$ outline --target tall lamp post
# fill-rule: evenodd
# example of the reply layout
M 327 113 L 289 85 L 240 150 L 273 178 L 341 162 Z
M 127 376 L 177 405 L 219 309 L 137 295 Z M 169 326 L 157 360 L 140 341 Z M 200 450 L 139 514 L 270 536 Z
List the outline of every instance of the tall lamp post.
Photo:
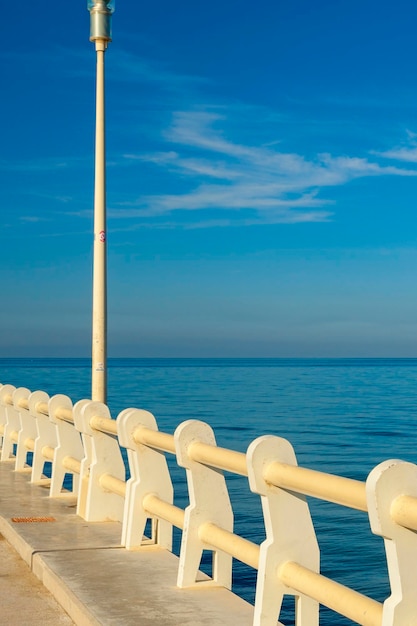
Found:
M 105 403 L 107 399 L 107 255 L 106 232 L 106 170 L 105 147 L 105 113 L 104 90 L 104 54 L 111 39 L 111 16 L 114 10 L 114 0 L 88 0 L 88 9 L 90 13 L 90 41 L 94 42 L 97 60 L 96 81 L 96 123 L 95 146 L 95 177 L 94 200 L 94 240 L 93 263 L 93 308 L 92 331 L 92 399 Z

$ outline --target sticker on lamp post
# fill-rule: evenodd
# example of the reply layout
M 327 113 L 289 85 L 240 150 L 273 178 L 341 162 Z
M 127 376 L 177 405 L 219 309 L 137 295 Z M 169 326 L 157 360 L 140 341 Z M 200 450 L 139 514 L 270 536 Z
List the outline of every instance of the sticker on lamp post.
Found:
M 105 243 L 106 239 L 106 232 L 103 230 L 102 229 L 99 233 L 99 240 L 101 243 Z

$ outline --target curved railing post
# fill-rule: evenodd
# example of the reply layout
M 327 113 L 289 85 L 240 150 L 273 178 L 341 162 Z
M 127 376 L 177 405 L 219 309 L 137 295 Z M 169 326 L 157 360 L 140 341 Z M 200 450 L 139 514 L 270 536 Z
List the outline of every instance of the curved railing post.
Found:
M 1 457 L 1 462 L 12 458 L 16 463 L 16 459 L 14 455 L 14 444 L 18 444 L 18 437 L 22 428 L 19 408 L 16 406 L 15 399 L 26 398 L 30 395 L 30 390 L 21 386 L 20 388 L 14 388 L 12 396 L 12 404 L 8 404 L 6 407 L 7 418 L 7 422 L 5 426 L 2 452 Z
M 410 496 L 417 497 L 417 466 L 411 463 L 395 460 L 389 460 L 380 464 L 370 472 L 366 484 L 369 516 L 372 532 L 384 538 L 389 576 L 391 587 L 391 596 L 384 601 L 382 626 L 406 626 L 417 622 L 417 595 L 416 590 L 417 568 L 417 536 L 416 531 L 407 528 L 395 522 L 392 515 L 394 502 L 399 496 Z
M 57 443 L 55 448 L 53 468 L 51 479 L 50 497 L 56 497 L 63 496 L 62 492 L 64 485 L 65 475 L 69 473 L 72 475 L 72 494 L 78 495 L 79 491 L 80 477 L 78 473 L 69 470 L 65 465 L 65 458 L 71 458 L 81 463 L 85 455 L 80 433 L 75 427 L 74 423 L 69 422 L 56 416 L 59 410 L 65 409 L 72 412 L 73 406 L 71 399 L 67 395 L 57 394 L 50 398 L 48 405 L 49 419 L 56 429 Z
M 12 451 L 12 445 L 8 441 L 8 435 L 9 429 L 8 425 L 9 419 L 9 408 L 12 406 L 7 403 L 8 398 L 12 396 L 16 388 L 15 386 L 8 384 L 0 386 L 0 419 L 1 441 L 2 446 L 0 460 L 4 461 L 10 458 L 10 451 Z
M 126 448 L 130 472 L 130 478 L 127 482 L 122 534 L 122 544 L 129 549 L 139 546 L 143 543 L 143 535 L 147 519 L 150 517 L 143 505 L 145 496 L 149 494 L 155 495 L 165 502 L 173 503 L 173 488 L 166 460 L 164 453 L 141 444 L 136 443 L 134 436 L 135 429 L 142 426 L 155 431 L 158 430 L 155 417 L 147 411 L 138 409 L 126 409 L 120 413 L 117 419 L 119 443 Z M 172 550 L 172 523 L 152 517 L 152 531 L 151 542 Z
M 247 457 L 248 474 L 250 487 L 253 492 L 260 494 L 265 523 L 266 539 L 260 547 L 254 618 L 254 626 L 275 626 L 280 612 L 284 594 L 294 595 L 296 602 L 296 626 L 314 626 L 318 624 L 319 614 L 319 606 L 317 602 L 288 587 L 279 581 L 279 569 L 287 560 L 301 564 L 315 572 L 319 572 L 319 549 L 307 502 L 305 496 L 279 488 L 268 483 L 264 477 L 264 470 L 267 465 L 276 461 L 290 465 L 298 465 L 292 445 L 285 439 L 274 436 L 263 436 L 252 442 L 248 448 Z
M 233 531 L 233 515 L 226 483 L 222 472 L 192 460 L 189 454 L 189 449 L 193 442 L 201 442 L 216 446 L 216 442 L 213 431 L 209 425 L 203 422 L 195 420 L 190 420 L 178 425 L 174 435 L 178 464 L 186 469 L 190 503 L 185 512 L 177 585 L 181 587 L 195 585 L 203 551 L 205 549 L 213 551 L 212 580 L 201 582 L 197 584 L 216 584 L 231 589 L 232 557 L 221 550 L 217 550 L 201 539 L 199 531 L 204 524 L 213 524 L 231 532 Z
M 77 513 L 88 521 L 123 520 L 124 498 L 117 494 L 103 488 L 99 481 L 101 477 L 108 474 L 122 481 L 125 481 L 125 468 L 117 439 L 108 434 L 92 428 L 90 422 L 94 416 L 112 419 L 108 407 L 100 402 L 92 401 L 85 402 L 81 401 L 74 406 L 74 419 L 77 429 L 80 428 L 82 433 L 91 439 L 91 463 L 88 469 L 84 466 L 81 479 L 81 490 L 88 489 L 81 494 L 82 502 L 82 507 L 78 507 Z
M 29 410 L 31 418 L 36 427 L 37 432 L 34 446 L 32 467 L 31 482 L 38 482 L 42 479 L 45 463 L 49 462 L 53 464 L 53 452 L 57 444 L 57 436 L 56 427 L 49 421 L 49 417 L 43 414 L 38 411 L 38 406 L 41 402 L 47 404 L 49 400 L 49 395 L 42 391 L 34 391 L 29 398 Z M 46 446 L 51 450 L 51 454 L 46 457 L 44 453 Z
M 84 399 L 77 402 L 73 407 L 73 413 L 74 425 L 77 431 L 80 433 L 84 452 L 84 455 L 80 465 L 79 486 L 77 505 L 77 514 L 84 519 L 86 519 L 86 514 L 87 498 L 89 486 L 90 468 L 93 459 L 92 442 L 92 437 L 83 432 L 83 420 L 82 415 L 84 406 L 88 405 L 90 400 Z
M 16 414 L 11 419 L 16 424 L 17 440 L 11 432 L 11 438 L 17 443 L 16 452 L 15 471 L 27 471 L 27 454 L 33 451 L 34 440 L 37 435 L 36 421 L 29 411 L 27 407 L 27 403 L 31 392 L 27 388 L 21 387 L 15 390 L 13 394 L 13 403 Z M 21 402 L 25 405 L 24 409 L 20 404 Z

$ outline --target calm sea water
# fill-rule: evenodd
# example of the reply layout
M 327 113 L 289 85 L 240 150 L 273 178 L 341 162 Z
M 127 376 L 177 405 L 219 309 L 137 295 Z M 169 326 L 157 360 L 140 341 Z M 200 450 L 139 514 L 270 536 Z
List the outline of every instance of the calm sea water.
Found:
M 109 405 L 113 416 L 128 406 L 147 409 L 157 417 L 160 430 L 172 433 L 181 421 L 193 418 L 206 421 L 213 427 L 219 445 L 244 452 L 252 440 L 263 434 L 274 434 L 289 439 L 294 447 L 300 465 L 361 480 L 365 479 L 371 469 L 382 461 L 393 457 L 417 463 L 415 416 L 417 405 L 417 359 L 114 359 L 109 362 Z M 321 552 L 321 573 L 381 601 L 390 594 L 382 539 L 371 534 L 366 514 L 311 499 L 310 503 Z M 50 394 L 65 393 L 75 401 L 90 396 L 90 363 L 88 359 L 0 359 L 0 382 L 44 390 Z M 250 492 L 243 477 L 227 476 L 235 517 L 235 532 L 257 543 L 264 539 L 263 520 L 258 497 Z M 234 590 L 251 602 L 254 598 L 255 578 L 253 570 L 237 563 L 234 569 Z M 171 464 L 176 492 L 176 501 L 181 507 L 187 504 L 184 472 Z M 321 608 L 321 624 L 328 626 L 348 625 L 352 622 Z M 286 602 L 281 619 L 287 625 L 293 624 L 292 602 Z

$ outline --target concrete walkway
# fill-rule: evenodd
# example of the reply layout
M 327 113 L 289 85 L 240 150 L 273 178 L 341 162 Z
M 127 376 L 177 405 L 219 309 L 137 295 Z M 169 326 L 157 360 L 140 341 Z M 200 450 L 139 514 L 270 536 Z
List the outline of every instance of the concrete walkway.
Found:
M 75 514 L 75 499 L 66 497 L 50 499 L 44 486 L 31 484 L 29 472 L 16 473 L 12 462 L 2 462 L 0 466 L 0 532 L 26 563 L 16 564 L 10 552 L 11 570 L 9 574 L 5 561 L 1 568 L 1 592 L 2 618 L 6 609 L 12 617 L 0 623 L 23 626 L 37 624 L 71 624 L 71 620 L 78 626 L 233 626 L 252 626 L 253 606 L 223 588 L 198 584 L 191 589 L 177 589 L 176 584 L 178 558 L 165 550 L 154 546 L 142 547 L 134 551 L 128 551 L 120 545 L 121 525 L 116 522 L 87 523 Z M 49 595 L 45 594 L 40 612 L 46 611 L 38 623 L 34 618 L 35 599 L 40 591 L 38 578 L 65 611 L 60 611 Z M 28 622 L 20 611 L 25 602 L 29 607 L 30 617 Z M 47 609 L 58 611 L 49 623 L 46 618 Z M 15 587 L 15 593 L 9 593 L 9 587 Z M 14 565 L 24 568 L 13 570 Z
M 30 570 L 14 549 L 3 538 L 0 534 L 0 587 L 1 609 L 0 623 L 9 626 L 72 626 L 74 623 L 43 585 Z

